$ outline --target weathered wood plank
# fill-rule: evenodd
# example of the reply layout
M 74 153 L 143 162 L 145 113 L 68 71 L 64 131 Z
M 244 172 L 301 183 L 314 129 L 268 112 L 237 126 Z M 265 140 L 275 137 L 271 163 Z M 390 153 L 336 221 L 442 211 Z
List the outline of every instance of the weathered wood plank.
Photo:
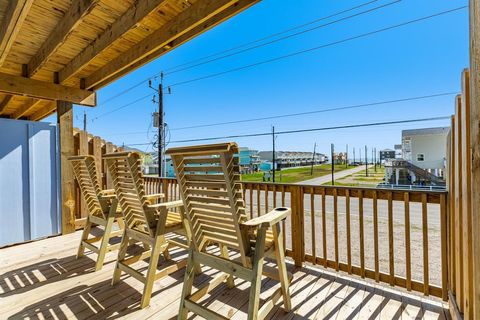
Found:
M 35 98 L 64 101 L 87 106 L 96 106 L 96 93 L 91 91 L 46 82 L 3 73 L 0 73 L 0 92 L 4 92 L 8 94 L 20 95 Z

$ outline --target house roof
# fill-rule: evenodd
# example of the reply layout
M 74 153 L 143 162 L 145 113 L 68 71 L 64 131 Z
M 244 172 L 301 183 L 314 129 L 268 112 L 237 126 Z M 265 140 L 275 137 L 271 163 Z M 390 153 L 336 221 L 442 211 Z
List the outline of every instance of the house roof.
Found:
M 89 106 L 96 106 L 95 91 L 137 68 L 166 53 L 205 31 L 258 2 L 260 0 L 15 0 L 0 0 L 0 117 L 40 120 L 56 110 L 56 99 Z
M 419 129 L 403 130 L 402 132 L 402 136 L 422 135 L 437 134 L 448 134 L 450 127 L 437 127 L 433 128 L 425 128 Z

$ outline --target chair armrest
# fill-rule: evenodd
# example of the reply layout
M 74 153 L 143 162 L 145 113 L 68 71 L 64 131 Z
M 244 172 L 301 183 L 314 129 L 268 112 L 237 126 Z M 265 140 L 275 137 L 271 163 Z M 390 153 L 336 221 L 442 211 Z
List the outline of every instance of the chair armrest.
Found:
M 148 208 L 155 209 L 160 209 L 164 208 L 169 209 L 180 207 L 184 206 L 183 205 L 183 201 L 181 200 L 176 200 L 178 201 L 165 202 L 156 204 L 148 205 Z
M 243 223 L 244 226 L 251 227 L 262 227 L 266 228 L 270 227 L 279 222 L 285 219 L 291 212 L 290 208 L 283 207 L 279 207 L 274 209 L 268 213 L 264 215 L 247 221 Z
M 100 197 L 104 199 L 112 199 L 116 198 L 115 190 L 113 189 L 107 189 L 105 190 L 101 190 L 99 196 Z
M 164 198 L 166 196 L 162 193 L 157 193 L 159 194 L 155 194 L 145 195 L 145 197 L 148 201 L 155 200 L 160 198 Z

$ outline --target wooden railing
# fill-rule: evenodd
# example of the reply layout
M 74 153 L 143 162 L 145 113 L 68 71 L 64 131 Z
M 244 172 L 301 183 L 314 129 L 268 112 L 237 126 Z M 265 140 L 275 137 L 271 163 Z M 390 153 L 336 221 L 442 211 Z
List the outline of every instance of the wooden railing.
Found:
M 381 189 L 261 183 L 243 182 L 247 212 L 253 217 L 261 215 L 277 206 L 287 206 L 292 208 L 292 214 L 283 224 L 286 235 L 287 255 L 292 258 L 298 267 L 305 262 L 357 275 L 366 278 L 430 295 L 447 300 L 447 192 L 437 191 L 388 190 Z M 166 192 L 168 200 L 180 199 L 176 180 L 146 177 L 147 192 Z

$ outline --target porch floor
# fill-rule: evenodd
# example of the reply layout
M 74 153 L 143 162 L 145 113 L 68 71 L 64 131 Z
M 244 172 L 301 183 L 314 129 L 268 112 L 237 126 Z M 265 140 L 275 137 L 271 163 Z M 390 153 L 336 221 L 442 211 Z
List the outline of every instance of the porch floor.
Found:
M 183 281 L 184 271 L 180 270 L 155 283 L 150 306 L 144 309 L 139 307 L 143 285 L 138 281 L 123 274 L 121 282 L 114 286 L 110 285 L 116 255 L 116 251 L 108 254 L 105 259 L 106 263 L 101 271 L 93 273 L 95 254 L 89 252 L 81 259 L 74 259 L 81 234 L 77 232 L 69 235 L 54 237 L 26 244 L 0 249 L 0 319 L 21 319 L 25 318 L 42 319 L 174 319 L 177 313 Z M 449 318 L 445 303 L 411 294 L 359 279 L 313 267 L 295 268 L 289 264 L 290 271 L 294 273 L 291 289 L 293 310 L 287 314 L 282 308 L 281 301 L 269 315 L 270 319 L 444 319 Z M 245 319 L 248 306 L 248 283 L 236 279 L 237 288 L 228 289 L 222 284 L 203 300 L 211 309 L 234 319 Z M 262 297 L 268 296 L 278 285 L 277 281 L 264 279 Z M 195 278 L 195 285 L 199 286 L 213 276 L 215 272 L 204 267 L 206 273 Z M 186 257 L 186 250 L 172 251 L 172 257 L 176 260 Z

